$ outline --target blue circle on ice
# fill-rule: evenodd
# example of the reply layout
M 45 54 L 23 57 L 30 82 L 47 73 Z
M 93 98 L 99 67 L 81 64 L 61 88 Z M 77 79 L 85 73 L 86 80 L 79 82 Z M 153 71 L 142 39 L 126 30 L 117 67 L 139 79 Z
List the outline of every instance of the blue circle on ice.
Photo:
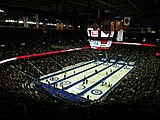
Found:
M 99 95 L 103 93 L 102 91 L 98 89 L 95 89 L 90 92 L 95 95 Z

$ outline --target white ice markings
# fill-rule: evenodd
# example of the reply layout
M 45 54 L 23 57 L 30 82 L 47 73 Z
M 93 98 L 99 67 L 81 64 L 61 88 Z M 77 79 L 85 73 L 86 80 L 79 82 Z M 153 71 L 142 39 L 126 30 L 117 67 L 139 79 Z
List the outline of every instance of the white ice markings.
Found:
M 106 68 L 108 66 L 105 66 L 102 64 L 99 65 L 95 67 L 93 67 L 87 66 L 90 67 L 85 69 L 87 70 L 84 69 L 82 73 L 81 71 L 81 73 L 65 79 L 64 78 L 63 82 L 66 81 L 70 81 L 71 83 L 71 84 L 65 85 L 62 86 L 65 88 L 66 88 L 73 85 L 72 84 L 74 84 L 74 85 L 78 83 L 82 83 L 81 84 L 83 83 L 82 79 L 87 78 L 94 74 L 95 74 L 95 70 L 97 70 L 97 72 L 101 70 Z M 110 67 L 113 63 L 109 63 Z M 60 88 L 61 88 L 61 84 L 60 86 L 57 87 Z M 77 70 L 78 69 L 74 70 L 77 71 Z
M 102 68 L 100 70 L 105 68 L 107 69 L 102 71 L 97 74 L 95 74 L 95 75 L 88 78 L 87 79 L 87 85 L 86 83 L 84 84 L 83 81 L 79 83 L 74 86 L 71 87 L 66 90 L 67 91 L 71 93 L 73 93 L 78 94 L 82 92 L 86 89 L 87 89 L 96 83 L 100 80 L 104 78 L 106 75 L 106 71 L 108 75 L 109 74 L 117 70 L 118 68 L 119 70 L 119 67 L 124 66 L 122 65 L 117 65 L 120 66 L 118 67 L 111 66 L 108 68 L 105 67 L 107 66 L 101 65 L 103 66 L 98 66 Z M 79 86 L 83 86 L 82 85 L 85 85 L 85 89 L 84 87 L 83 91 L 80 89 L 75 89 Z M 93 74 L 94 71 L 90 72 Z M 109 63 L 112 64 L 114 63 Z
M 66 72 L 65 71 L 64 69 L 60 71 L 58 71 L 54 73 L 51 74 L 51 78 L 50 76 L 49 78 L 50 75 L 46 75 L 43 77 L 42 75 L 41 79 L 42 79 L 40 82 L 47 84 L 49 83 L 47 82 L 48 80 L 51 84 L 58 81 L 65 78 L 64 77 L 66 74 L 66 78 L 67 77 L 74 74 L 74 69 L 75 71 L 74 67 L 73 69 L 68 67 L 67 70 L 70 70 Z M 77 66 L 76 68 L 78 71 L 82 71 L 82 70 L 87 68 L 90 67 L 97 66 L 93 63 L 95 62 L 89 61 L 91 62 L 86 62 L 90 64 L 83 63 L 86 65 L 82 65 L 81 63 L 81 66 L 78 62 L 78 65 L 77 64 L 74 66 Z
M 96 62 L 92 62 L 90 63 L 86 65 L 77 67 L 74 69 L 72 69 L 66 72 L 61 73 L 63 74 L 58 74 L 54 76 L 46 78 L 46 79 L 41 80 L 42 83 L 48 84 L 48 83 L 52 84 L 56 82 L 61 82 L 62 80 L 65 81 L 71 80 L 71 82 L 78 81 L 76 80 L 82 79 L 82 75 L 80 79 L 79 74 L 83 75 L 83 78 L 86 74 L 86 76 L 90 73 L 91 67 L 92 69 L 96 67 L 100 68 L 102 67 L 97 67 L 103 64 L 101 63 L 103 62 L 99 62 L 97 66 L 95 63 Z M 66 77 L 64 80 L 64 76 Z
M 99 62 L 97 66 L 95 62 L 92 63 L 90 63 L 84 66 L 78 67 L 76 69 L 72 69 L 66 73 L 58 74 L 55 76 L 54 77 L 60 78 L 56 81 L 59 81 L 57 87 L 57 88 L 62 89 L 62 84 L 63 86 L 64 90 L 70 93 L 77 94 L 81 93 L 84 91 L 85 91 L 83 95 L 81 95 L 81 97 L 88 98 L 88 95 L 90 100 L 96 100 L 100 98 L 104 95 L 108 94 L 108 93 L 111 89 L 112 88 L 107 86 L 109 82 L 112 86 L 116 85 L 122 78 L 126 76 L 126 74 L 130 72 L 134 67 L 135 66 L 130 66 L 124 67 L 117 71 L 116 70 L 122 66 L 124 65 L 119 64 L 115 65 L 111 65 L 114 63 L 108 63 L 108 66 L 107 63 L 101 64 L 103 62 Z M 106 78 L 104 82 L 106 82 L 107 84 L 102 86 L 102 85 L 101 81 L 100 84 L 95 84 L 99 81 L 100 81 L 106 76 L 110 75 L 111 73 L 112 75 L 110 77 Z M 40 81 L 47 84 L 49 84 L 48 83 L 45 78 L 44 80 Z M 103 68 L 104 70 L 95 74 L 94 74 L 96 69 L 98 71 L 102 70 Z M 82 78 L 83 80 L 85 76 L 87 79 L 85 82 L 82 81 Z M 51 83 L 56 82 L 54 80 L 50 80 Z M 64 79 L 64 74 L 66 74 L 66 79 Z M 74 76 L 74 70 L 76 74 Z M 112 74 L 115 70 L 116 72 L 113 74 Z M 91 76 L 92 77 L 88 77 L 88 79 L 87 76 Z M 91 86 L 93 85 L 94 87 L 92 88 Z M 65 88 L 69 87 L 66 90 Z M 108 68 L 106 67 L 111 66 Z M 84 90 L 89 89 L 86 91 Z M 97 67 L 92 67 L 95 66 Z M 81 82 L 76 82 L 79 81 Z M 91 68 L 93 69 L 90 69 Z M 63 81 L 60 81 L 61 80 Z
M 115 85 L 125 76 L 135 67 L 133 66 L 126 66 L 131 69 L 125 69 L 125 67 L 124 67 L 116 72 L 116 73 L 112 75 L 103 82 L 107 84 L 102 85 L 102 83 L 97 85 L 93 88 L 86 92 L 82 97 L 88 98 L 86 97 L 89 96 L 89 99 L 93 100 L 97 100 L 98 99 L 102 96 L 106 94 L 111 88 L 112 87 Z M 97 90 L 101 91 L 101 94 L 93 94 L 93 90 L 94 91 Z M 109 84 L 113 86 L 108 86 Z

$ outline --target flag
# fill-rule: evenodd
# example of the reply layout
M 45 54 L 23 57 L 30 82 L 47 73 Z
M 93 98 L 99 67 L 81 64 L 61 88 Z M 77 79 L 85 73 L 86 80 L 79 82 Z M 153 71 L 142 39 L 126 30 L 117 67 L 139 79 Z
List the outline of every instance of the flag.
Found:
M 124 26 L 129 26 L 131 17 L 124 17 Z
M 29 27 L 28 22 L 28 16 L 23 16 L 24 26 L 24 28 L 28 28 Z

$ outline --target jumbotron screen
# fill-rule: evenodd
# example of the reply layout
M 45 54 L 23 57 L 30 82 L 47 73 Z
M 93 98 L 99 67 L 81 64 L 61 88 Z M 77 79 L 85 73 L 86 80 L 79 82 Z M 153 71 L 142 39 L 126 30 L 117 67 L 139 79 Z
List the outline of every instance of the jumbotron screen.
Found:
M 111 47 L 112 41 L 110 40 L 89 40 L 89 41 L 91 48 L 96 49 L 102 50 L 109 49 L 110 45 Z

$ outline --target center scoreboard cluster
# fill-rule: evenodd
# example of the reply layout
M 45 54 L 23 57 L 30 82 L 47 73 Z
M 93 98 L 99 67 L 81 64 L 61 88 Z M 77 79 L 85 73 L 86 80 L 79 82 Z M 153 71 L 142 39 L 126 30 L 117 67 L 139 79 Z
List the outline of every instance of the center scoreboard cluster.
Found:
M 88 28 L 87 30 L 87 34 L 89 38 L 89 41 L 88 39 L 91 48 L 100 50 L 104 50 L 109 49 L 110 45 L 111 47 L 112 41 L 110 38 L 112 38 L 114 35 L 114 31 L 110 31 L 110 33 L 106 33 L 103 31 L 99 29 L 95 30 L 92 28 Z

